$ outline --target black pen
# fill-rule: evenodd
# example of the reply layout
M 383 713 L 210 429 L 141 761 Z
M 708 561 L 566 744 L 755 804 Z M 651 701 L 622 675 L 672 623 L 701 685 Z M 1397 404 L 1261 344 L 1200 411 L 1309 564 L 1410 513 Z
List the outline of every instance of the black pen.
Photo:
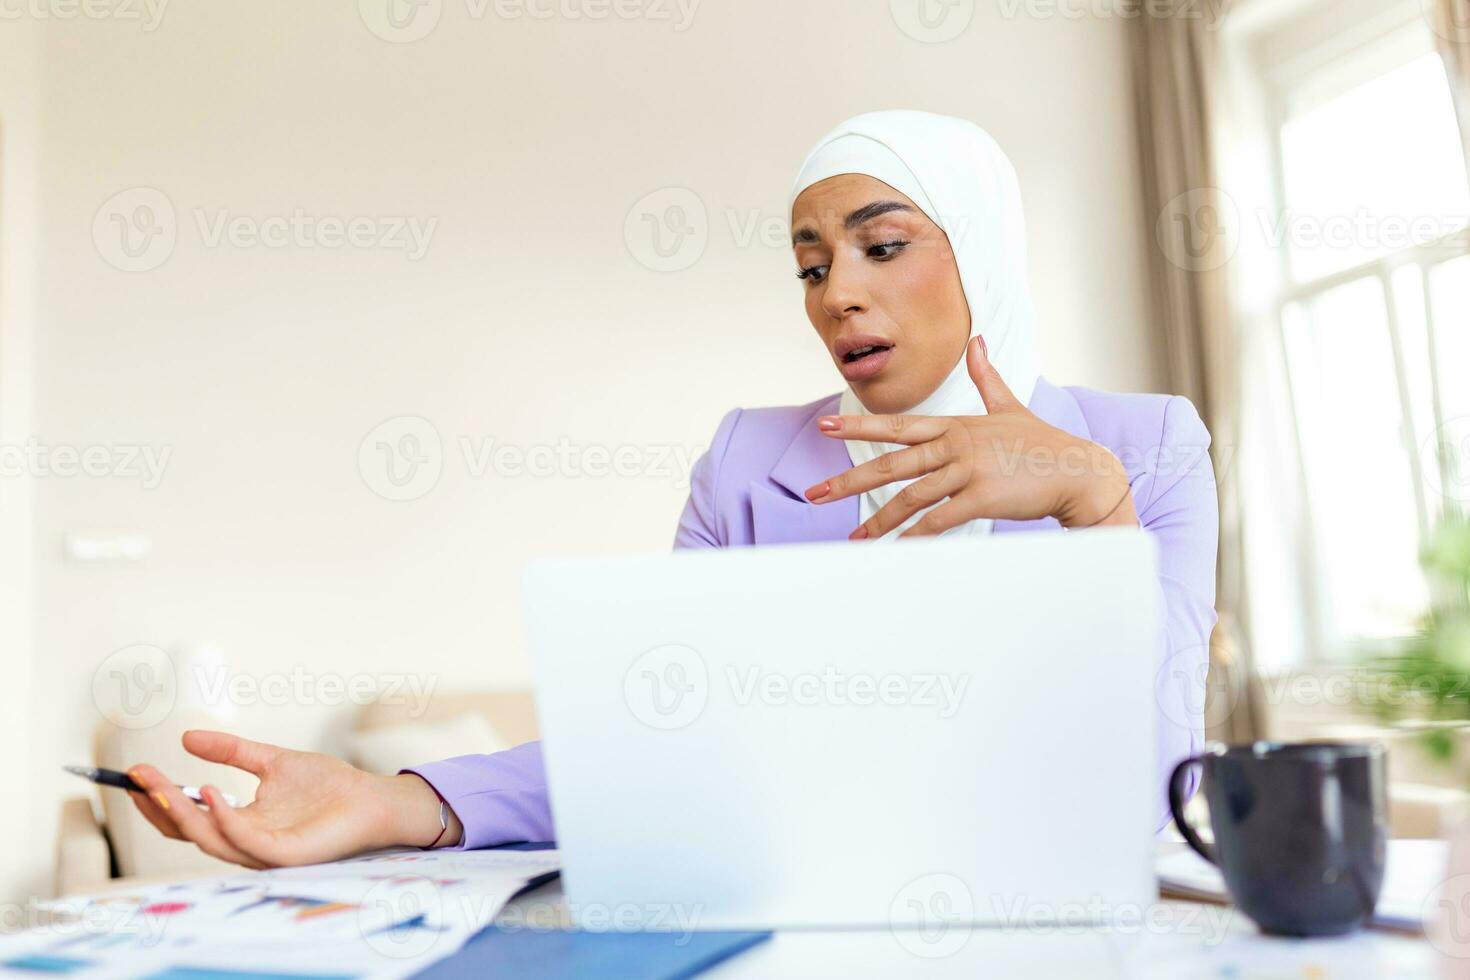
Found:
M 72 766 L 63 766 L 64 770 L 99 785 L 113 787 L 135 792 L 146 793 L 143 787 L 136 783 L 128 773 L 102 768 Z M 197 803 L 205 803 L 199 788 L 191 786 L 178 786 L 185 797 Z M 237 801 L 231 794 L 220 792 L 227 806 L 238 807 Z

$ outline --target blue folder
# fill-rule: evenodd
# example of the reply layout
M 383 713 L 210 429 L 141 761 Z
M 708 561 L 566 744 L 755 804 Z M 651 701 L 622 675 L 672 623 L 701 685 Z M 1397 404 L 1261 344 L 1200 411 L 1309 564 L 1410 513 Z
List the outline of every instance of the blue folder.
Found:
M 502 931 L 492 926 L 473 937 L 461 950 L 416 975 L 414 980 L 457 980 L 461 978 L 512 977 L 528 980 L 583 980 L 587 978 L 611 978 L 615 980 L 680 980 L 691 977 L 769 938 L 770 932 L 752 932 L 634 933 L 528 930 Z
M 769 932 L 599 932 L 530 929 L 502 930 L 492 924 L 468 941 L 459 951 L 416 974 L 413 980 L 456 980 L 460 978 L 510 977 L 532 980 L 580 980 L 591 977 L 613 980 L 685 980 L 771 937 Z M 539 850 L 556 845 L 531 843 L 504 845 L 507 850 Z M 534 879 L 523 891 L 539 886 L 557 876 L 553 874 Z

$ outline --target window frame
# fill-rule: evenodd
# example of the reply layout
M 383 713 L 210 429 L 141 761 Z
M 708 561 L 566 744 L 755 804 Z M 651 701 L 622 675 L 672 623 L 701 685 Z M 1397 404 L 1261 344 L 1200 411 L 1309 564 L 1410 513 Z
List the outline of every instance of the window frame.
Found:
M 1383 653 L 1399 646 L 1408 636 L 1380 639 L 1338 636 L 1332 623 L 1329 588 L 1322 573 L 1321 531 L 1312 517 L 1311 477 L 1306 464 L 1299 391 L 1294 380 L 1286 335 L 1288 310 L 1294 305 L 1309 306 L 1313 300 L 1335 288 L 1365 278 L 1377 279 L 1385 301 L 1385 325 L 1393 358 L 1393 380 L 1403 423 L 1412 429 L 1419 423 L 1413 406 L 1395 276 L 1403 267 L 1417 268 L 1428 349 L 1432 432 L 1444 432 L 1445 406 L 1435 345 L 1437 329 L 1430 283 L 1433 268 L 1470 254 L 1470 230 L 1460 229 L 1431 242 L 1413 245 L 1304 282 L 1294 279 L 1289 244 L 1276 250 L 1277 286 L 1270 304 L 1275 351 L 1285 369 L 1291 439 L 1296 448 L 1298 502 L 1303 519 L 1297 543 L 1308 645 L 1304 666 L 1318 666 Z M 1279 25 L 1254 37 L 1251 52 L 1265 101 L 1263 120 L 1268 129 L 1269 191 L 1276 214 L 1285 215 L 1287 204 L 1282 136 L 1293 103 L 1307 89 L 1316 105 L 1385 73 L 1384 63 L 1402 66 L 1429 52 L 1442 57 L 1416 3 L 1397 3 L 1367 16 L 1347 3 L 1330 11 L 1338 16 L 1331 32 L 1304 42 L 1303 20 L 1319 28 L 1329 13 L 1317 7 L 1296 22 Z M 1423 470 L 1414 447 L 1405 445 L 1404 462 L 1410 471 L 1420 548 L 1426 543 L 1433 519 Z M 1456 511 L 1455 501 L 1444 499 L 1436 513 L 1448 514 Z M 1335 85 L 1317 81 L 1324 73 L 1336 73 Z M 1379 52 L 1397 45 L 1397 57 L 1386 59 Z

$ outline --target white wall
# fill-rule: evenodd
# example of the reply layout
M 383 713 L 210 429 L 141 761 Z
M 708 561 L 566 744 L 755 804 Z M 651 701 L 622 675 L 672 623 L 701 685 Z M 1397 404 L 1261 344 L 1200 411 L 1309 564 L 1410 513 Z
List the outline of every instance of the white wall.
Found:
M 684 31 L 673 20 L 499 17 L 463 0 L 445 0 L 438 28 L 417 43 L 384 43 L 349 4 L 174 2 L 154 30 L 116 21 L 49 22 L 39 88 L 43 174 L 34 428 L 47 446 L 141 446 L 172 455 L 157 488 L 124 477 L 46 477 L 38 496 L 34 688 L 38 813 L 75 789 L 55 767 L 86 756 L 86 733 L 97 718 L 90 679 L 111 652 L 130 645 L 214 643 L 238 672 L 422 673 L 454 686 L 524 683 L 516 576 L 525 559 L 554 552 L 666 549 L 685 493 L 675 477 L 470 476 L 456 439 L 573 448 L 633 446 L 651 466 L 658 446 L 697 451 L 729 406 L 802 402 L 837 389 L 839 381 L 805 321 L 789 251 L 780 244 L 788 184 L 810 143 L 846 114 L 882 107 L 916 107 L 968 116 L 990 129 L 1016 162 L 1032 228 L 1032 273 L 1047 373 L 1055 380 L 1124 389 L 1159 389 L 1163 362 L 1145 325 L 1144 228 L 1137 198 L 1125 21 L 1014 17 L 983 3 L 960 38 L 923 44 L 898 29 L 886 3 L 705 0 Z M 379 249 L 208 247 L 193 212 L 264 218 L 301 209 L 311 217 L 406 216 L 438 223 L 422 260 Z M 381 500 L 359 473 L 358 444 L 381 421 L 406 414 L 430 419 L 444 439 L 443 474 L 433 491 L 408 503 Z M 625 218 L 643 195 L 667 186 L 691 189 L 709 212 L 708 248 L 690 269 L 660 274 L 641 265 L 624 239 Z M 120 272 L 92 236 L 94 215 L 115 193 L 143 185 L 164 192 L 178 215 L 176 248 L 151 272 Z M 293 704 L 241 709 L 235 725 L 295 745 L 331 737 L 347 709 Z M 91 566 L 64 559 L 62 539 L 68 534 L 146 534 L 154 550 L 140 563 Z M 753 218 L 775 229 L 773 242 L 741 243 L 736 232 Z
M 31 427 L 37 207 L 35 76 L 39 70 L 39 34 L 34 25 L 20 24 L 0 29 L 0 445 L 23 443 Z M 47 836 L 36 816 L 50 809 L 28 792 L 35 769 L 36 734 L 32 704 L 32 655 L 33 569 L 32 526 L 33 480 L 22 473 L 0 477 L 0 679 L 0 737 L 11 782 L 0 814 L 0 878 L 0 904 L 37 893 L 27 886 L 37 866 L 35 855 Z M 0 931 L 9 925 L 17 905 L 0 905 Z

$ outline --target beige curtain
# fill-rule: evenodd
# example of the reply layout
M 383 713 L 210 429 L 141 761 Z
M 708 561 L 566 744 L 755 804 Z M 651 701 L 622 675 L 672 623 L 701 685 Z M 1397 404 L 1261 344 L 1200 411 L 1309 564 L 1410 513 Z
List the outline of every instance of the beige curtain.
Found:
M 1470 171 L 1470 0 L 1433 0 L 1428 11 L 1439 49 L 1445 63 L 1453 96 L 1468 171 Z
M 1165 347 L 1172 388 L 1193 400 L 1210 431 L 1220 499 L 1221 525 L 1217 602 L 1221 620 L 1212 639 L 1205 711 L 1208 737 L 1233 742 L 1254 740 L 1259 730 L 1244 624 L 1246 614 L 1242 572 L 1242 527 L 1233 457 L 1239 418 L 1238 348 L 1228 302 L 1228 200 L 1218 191 L 1212 136 L 1220 85 L 1219 28 L 1232 0 L 1138 0 L 1134 7 L 1133 68 L 1143 196 L 1150 242 L 1151 311 Z

